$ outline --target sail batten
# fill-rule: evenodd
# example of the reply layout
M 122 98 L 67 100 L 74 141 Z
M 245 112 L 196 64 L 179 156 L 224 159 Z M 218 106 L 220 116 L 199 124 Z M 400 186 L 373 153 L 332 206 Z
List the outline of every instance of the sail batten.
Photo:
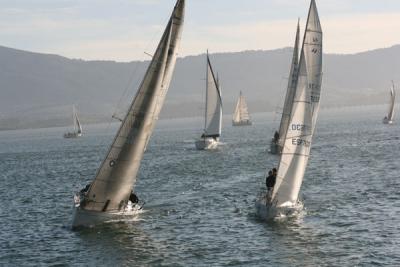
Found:
M 178 47 L 182 31 L 185 1 L 183 0 L 178 0 L 176 4 L 173 12 L 140 86 L 109 150 L 96 175 L 95 179 L 91 185 L 87 194 L 87 198 L 84 203 L 83 207 L 87 210 L 99 211 L 118 210 L 124 207 L 128 200 L 135 183 L 141 160 L 145 151 L 156 121 L 161 110 L 172 76 L 176 61 Z M 103 203 L 107 203 L 105 207 Z
M 279 207 L 291 205 L 296 205 L 311 149 L 312 139 L 316 123 L 319 108 L 322 74 L 322 32 L 316 6 L 315 1 L 311 0 L 304 38 L 300 56 L 298 71 L 295 84 L 294 98 L 292 102 L 288 126 L 283 141 L 283 145 L 282 152 L 278 168 L 277 180 L 272 195 L 272 201 Z

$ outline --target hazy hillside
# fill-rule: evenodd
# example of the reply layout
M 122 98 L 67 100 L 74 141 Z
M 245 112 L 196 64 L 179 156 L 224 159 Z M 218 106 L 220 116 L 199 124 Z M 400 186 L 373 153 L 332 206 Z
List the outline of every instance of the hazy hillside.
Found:
M 148 62 L 119 63 L 110 61 L 88 61 L 68 59 L 60 56 L 33 53 L 0 47 L 0 129 L 64 125 L 69 123 L 72 103 L 77 103 L 83 122 L 95 122 L 107 120 L 114 111 L 123 114 L 123 108 L 115 109 L 127 105 L 129 100 L 134 93 L 140 82 Z M 325 55 L 322 107 L 386 103 L 388 95 L 388 89 L 391 80 L 400 81 L 400 45 L 353 55 Z M 270 51 L 249 51 L 234 53 L 210 54 L 214 69 L 218 72 L 222 85 L 225 113 L 231 112 L 239 90 L 243 91 L 249 102 L 249 108 L 252 112 L 276 110 L 281 105 L 288 75 L 291 49 L 286 48 Z M 178 60 L 175 75 L 161 117 L 194 116 L 202 114 L 205 77 L 205 55 L 186 57 Z

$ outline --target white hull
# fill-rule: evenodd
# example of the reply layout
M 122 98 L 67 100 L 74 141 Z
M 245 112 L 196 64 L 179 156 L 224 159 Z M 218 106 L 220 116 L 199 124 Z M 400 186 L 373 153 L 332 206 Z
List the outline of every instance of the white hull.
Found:
M 71 133 L 69 132 L 64 134 L 64 138 L 77 138 L 82 136 L 82 133 L 76 133 L 78 132 Z
M 393 120 L 389 120 L 385 118 L 384 120 L 383 118 L 383 123 L 386 124 L 392 125 L 393 124 Z
M 252 124 L 253 123 L 249 120 L 244 120 L 246 121 L 232 121 L 232 126 L 251 126 Z
M 303 208 L 303 203 L 299 201 L 294 205 L 282 207 L 276 207 L 275 205 L 267 203 L 265 194 L 263 195 L 257 199 L 255 204 L 256 212 L 257 216 L 266 221 L 277 220 L 290 217 L 293 217 L 299 214 L 299 213 Z
M 93 226 L 112 221 L 124 221 L 129 220 L 134 218 L 143 211 L 139 205 L 134 205 L 125 211 L 121 212 L 104 212 L 84 210 L 78 206 L 74 206 L 74 209 L 72 223 L 72 228 L 83 227 L 93 227 Z
M 219 143 L 218 139 L 210 138 L 203 138 L 201 139 L 196 141 L 195 143 L 196 149 L 201 150 L 212 150 L 217 148 Z

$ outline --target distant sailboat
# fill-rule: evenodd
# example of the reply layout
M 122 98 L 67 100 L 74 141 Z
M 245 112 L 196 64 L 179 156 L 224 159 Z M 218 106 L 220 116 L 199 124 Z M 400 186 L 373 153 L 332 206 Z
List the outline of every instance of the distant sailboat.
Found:
M 76 109 L 74 105 L 73 106 L 73 123 L 74 131 L 72 132 L 68 132 L 64 134 L 64 138 L 74 138 L 81 137 L 83 133 L 82 131 L 82 127 L 78 117 Z
M 290 120 L 291 109 L 292 109 L 294 99 L 296 90 L 296 84 L 298 75 L 299 53 L 300 29 L 299 22 L 298 22 L 296 35 L 291 66 L 290 71 L 288 84 L 283 109 L 282 115 L 280 123 L 279 131 L 275 132 L 274 136 L 271 141 L 270 148 L 270 152 L 273 154 L 277 154 L 281 153 L 284 141 Z
M 221 134 L 222 122 L 222 103 L 220 85 L 218 80 L 214 74 L 210 61 L 209 56 L 207 51 L 207 61 L 206 84 L 206 93 L 205 116 L 205 122 L 204 131 L 200 139 L 195 142 L 195 145 L 198 150 L 204 150 L 213 149 L 217 148 Z
M 236 106 L 232 121 L 232 125 L 235 126 L 245 126 L 252 125 L 252 124 L 248 110 L 247 104 L 241 90 L 240 93 Z
M 264 192 L 256 202 L 256 210 L 258 215 L 265 219 L 271 219 L 276 217 L 296 214 L 297 211 L 302 208 L 302 203 L 298 199 L 299 194 L 305 172 L 310 154 L 312 139 L 318 115 L 319 108 L 322 74 L 322 31 L 316 7 L 315 0 L 311 0 L 310 10 L 308 16 L 299 65 L 298 78 L 296 83 L 294 100 L 292 104 L 290 118 L 283 144 L 283 148 L 279 162 L 276 183 L 271 193 Z
M 174 70 L 183 25 L 185 0 L 177 0 L 174 10 L 141 84 L 110 148 L 96 175 L 94 181 L 75 196 L 75 204 L 72 227 L 89 226 L 111 220 L 116 220 L 136 215 L 142 207 L 133 191 L 142 158 L 145 151 L 164 101 Z
M 393 124 L 394 120 L 394 116 L 395 100 L 395 86 L 393 80 L 392 82 L 392 86 L 390 92 L 390 102 L 388 115 L 383 119 L 383 123 L 386 124 Z

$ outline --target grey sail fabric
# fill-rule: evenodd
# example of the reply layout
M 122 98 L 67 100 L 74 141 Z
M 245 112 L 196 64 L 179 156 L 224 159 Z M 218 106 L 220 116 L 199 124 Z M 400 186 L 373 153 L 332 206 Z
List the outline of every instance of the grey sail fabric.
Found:
M 387 117 L 389 121 L 393 121 L 394 117 L 395 98 L 395 88 L 394 90 L 395 86 L 393 82 L 392 81 L 392 85 L 390 93 L 390 104 L 389 108 L 388 117 Z
M 74 108 L 74 125 L 76 125 L 77 129 L 77 133 L 80 134 L 82 133 L 82 127 L 77 114 L 76 110 Z
M 296 35 L 294 48 L 293 53 L 291 66 L 289 74 L 288 84 L 284 103 L 281 120 L 279 130 L 279 145 L 283 146 L 284 139 L 286 135 L 289 124 L 291 111 L 292 111 L 293 101 L 295 96 L 297 79 L 298 74 L 299 56 L 300 29 L 299 22 L 298 22 Z
M 322 65 L 322 31 L 318 17 L 316 5 L 314 0 L 312 0 L 308 17 L 307 24 L 300 57 L 298 78 L 296 84 L 296 90 L 291 112 L 290 119 L 279 164 L 276 184 L 272 196 L 272 202 L 276 203 L 277 207 L 293 206 L 297 203 L 299 193 L 307 165 L 311 147 L 312 138 L 318 114 L 321 87 Z
M 206 89 L 206 99 L 205 122 L 205 128 L 204 137 L 218 137 L 221 135 L 222 117 L 222 103 L 220 87 L 218 82 L 214 74 L 210 61 L 209 57 L 207 52 L 207 66 Z
M 95 178 L 89 189 L 87 196 L 82 206 L 85 210 L 102 211 L 116 211 L 122 209 L 126 204 L 134 186 L 141 161 L 152 132 L 165 98 L 172 76 L 174 69 L 184 21 L 184 14 L 185 0 L 178 0 L 176 4 L 170 19 L 142 82 L 130 107 L 123 121 L 104 161 L 99 169 Z

